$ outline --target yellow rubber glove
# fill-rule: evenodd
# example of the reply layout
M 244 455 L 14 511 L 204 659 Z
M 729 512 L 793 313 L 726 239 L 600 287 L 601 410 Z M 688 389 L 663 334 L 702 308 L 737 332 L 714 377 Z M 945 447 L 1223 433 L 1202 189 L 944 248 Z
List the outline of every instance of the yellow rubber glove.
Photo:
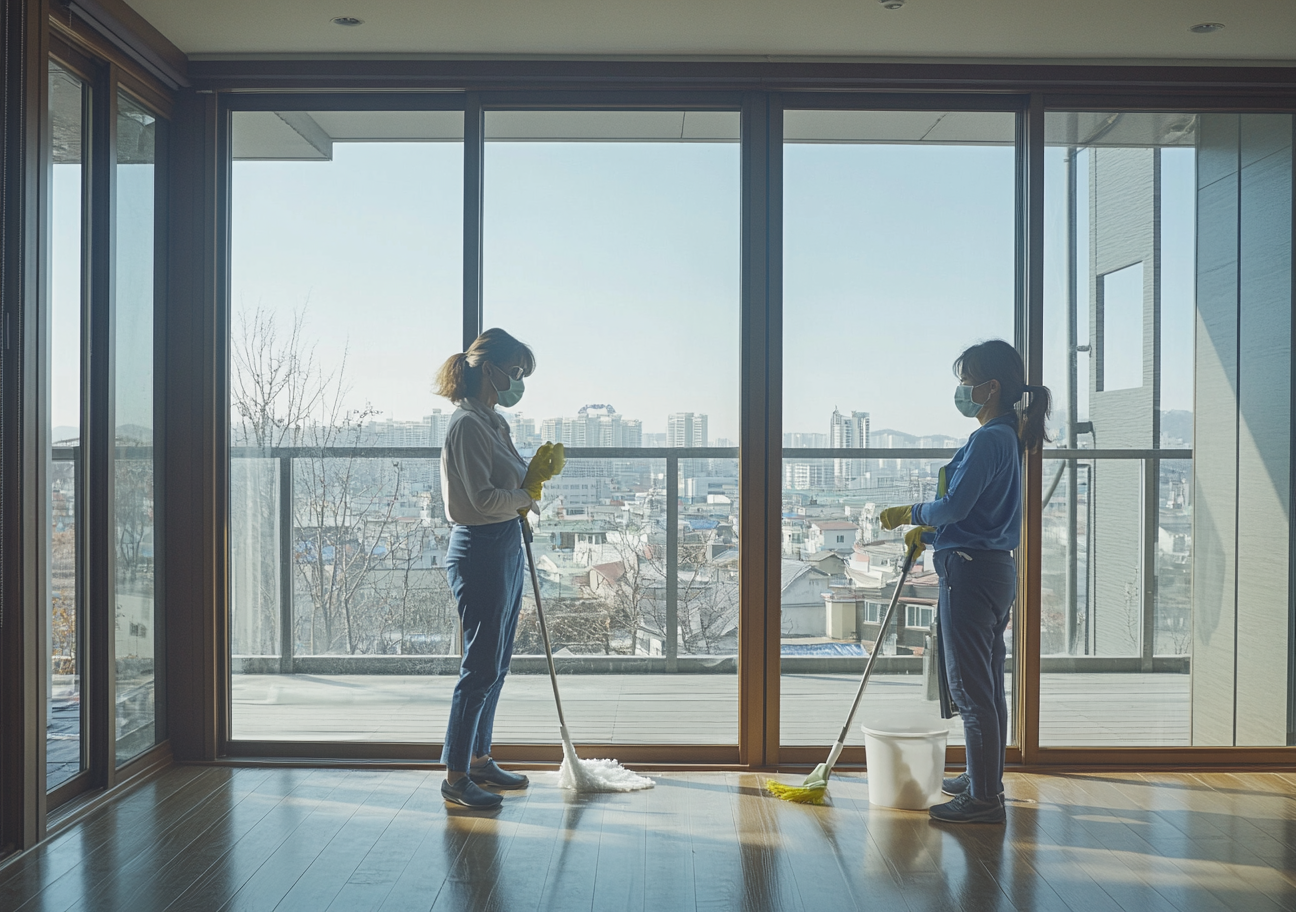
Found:
M 906 549 L 906 554 L 909 550 L 913 550 L 915 560 L 920 556 L 927 546 L 922 539 L 923 533 L 935 531 L 933 526 L 915 526 L 905 533 L 904 538 Z
M 537 502 L 542 498 L 543 483 L 551 478 L 553 474 L 550 470 L 552 464 L 553 444 L 547 442 L 539 447 L 530 462 L 521 487 L 526 491 L 533 501 Z
M 549 477 L 550 479 L 560 474 L 565 466 L 565 449 L 563 443 L 555 443 L 551 451 L 549 470 Z
M 885 508 L 879 515 L 880 524 L 884 530 L 892 530 L 900 526 L 912 524 L 912 505 Z

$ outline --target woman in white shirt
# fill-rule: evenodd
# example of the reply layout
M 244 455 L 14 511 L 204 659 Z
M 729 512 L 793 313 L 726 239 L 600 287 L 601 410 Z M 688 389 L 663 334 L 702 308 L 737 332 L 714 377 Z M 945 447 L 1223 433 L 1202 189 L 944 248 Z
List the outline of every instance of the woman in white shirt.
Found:
M 511 657 L 522 597 L 525 568 L 519 514 L 536 507 L 524 484 L 528 465 L 514 447 L 506 420 L 494 410 L 497 404 L 512 408 L 523 395 L 523 379 L 534 371 L 535 359 L 529 348 L 501 329 L 490 329 L 480 335 L 467 350 L 448 359 L 437 374 L 437 392 L 458 405 L 448 424 L 440 464 L 442 493 L 447 517 L 453 524 L 446 556 L 447 579 L 455 597 L 463 631 L 463 653 L 459 680 L 455 687 L 441 761 L 448 769 L 441 793 L 447 801 L 473 808 L 496 807 L 503 799 L 479 786 L 487 784 L 506 789 L 525 788 L 527 777 L 502 770 L 490 757 L 494 713 Z

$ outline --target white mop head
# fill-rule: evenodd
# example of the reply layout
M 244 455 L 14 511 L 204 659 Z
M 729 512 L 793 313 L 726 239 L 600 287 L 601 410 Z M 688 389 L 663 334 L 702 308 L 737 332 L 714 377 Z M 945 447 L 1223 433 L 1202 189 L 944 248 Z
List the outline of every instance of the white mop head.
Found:
M 559 773 L 559 787 L 582 792 L 624 792 L 652 788 L 656 784 L 652 779 L 638 775 L 626 769 L 616 761 L 607 759 L 583 760 L 577 756 L 570 742 L 564 739 L 564 760 Z

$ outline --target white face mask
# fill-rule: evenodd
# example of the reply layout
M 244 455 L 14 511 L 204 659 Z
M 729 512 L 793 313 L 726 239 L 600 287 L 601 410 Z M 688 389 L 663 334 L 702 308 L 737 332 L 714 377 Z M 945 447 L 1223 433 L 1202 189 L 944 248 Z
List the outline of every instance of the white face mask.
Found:
M 508 389 L 497 392 L 498 403 L 505 408 L 510 408 L 517 404 L 523 396 L 525 389 L 524 382 L 519 379 L 510 378 L 510 385 Z
M 962 384 L 956 387 L 954 399 L 956 407 L 964 416 L 971 418 L 977 416 L 984 407 L 985 403 L 976 403 L 973 398 L 973 390 L 992 381 L 986 381 L 985 383 L 973 385 Z
M 505 375 L 509 381 L 509 386 L 502 390 L 496 388 L 496 392 L 498 404 L 505 408 L 511 408 L 519 402 L 525 391 L 525 386 L 522 378 L 514 375 L 514 371 L 521 371 L 516 368 L 512 371 L 505 371 L 490 363 L 491 369 Z

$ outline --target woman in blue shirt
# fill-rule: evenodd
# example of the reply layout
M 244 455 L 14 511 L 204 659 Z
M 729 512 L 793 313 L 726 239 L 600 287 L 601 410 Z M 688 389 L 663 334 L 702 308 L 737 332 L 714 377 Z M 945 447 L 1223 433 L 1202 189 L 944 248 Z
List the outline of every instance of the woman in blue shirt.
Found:
M 1008 713 L 1004 682 L 1005 634 L 1016 592 L 1017 575 L 1013 553 L 1020 541 L 1022 455 L 1046 440 L 1045 421 L 1050 408 L 1050 393 L 1046 387 L 1026 385 L 1022 358 L 1010 344 L 996 339 L 969 347 L 953 364 L 960 381 L 954 403 L 963 415 L 976 418 L 981 425 L 942 470 L 937 501 L 885 509 L 880 518 L 884 529 L 915 525 L 905 537 L 907 544 L 932 545 L 940 581 L 938 612 L 944 665 L 951 695 L 964 722 L 967 772 L 944 781 L 944 791 L 954 797 L 950 802 L 932 807 L 929 815 L 940 822 L 1005 822 L 1002 780 Z

